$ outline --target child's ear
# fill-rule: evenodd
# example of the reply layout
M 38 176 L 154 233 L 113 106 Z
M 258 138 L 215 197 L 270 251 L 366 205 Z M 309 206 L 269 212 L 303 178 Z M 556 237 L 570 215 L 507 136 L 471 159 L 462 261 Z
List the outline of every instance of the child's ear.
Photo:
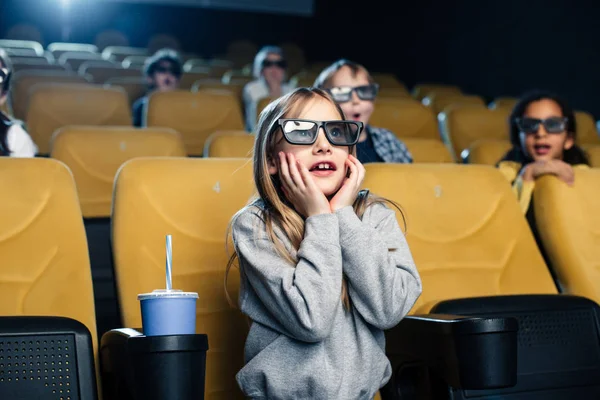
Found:
M 278 167 L 276 162 L 274 158 L 271 155 L 267 156 L 268 173 L 271 175 L 276 175 L 278 172 Z
M 566 139 L 564 143 L 564 150 L 569 150 L 575 144 L 574 142 L 574 138 L 572 134 L 568 134 Z

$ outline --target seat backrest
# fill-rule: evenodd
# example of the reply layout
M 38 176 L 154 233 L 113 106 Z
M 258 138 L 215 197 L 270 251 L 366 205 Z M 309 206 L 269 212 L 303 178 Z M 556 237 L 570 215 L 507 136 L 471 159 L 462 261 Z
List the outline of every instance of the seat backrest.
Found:
M 509 140 L 495 139 L 481 139 L 474 142 L 468 149 L 468 163 L 473 164 L 496 165 L 509 150 L 512 146 Z
M 33 70 L 40 72 L 71 72 L 70 66 L 66 65 L 52 64 L 47 63 L 44 58 L 41 58 L 37 60 L 18 60 L 13 63 L 13 69 L 15 73 L 28 72 Z
M 257 114 L 256 116 L 258 122 L 260 114 L 264 109 L 265 109 L 268 104 L 275 100 L 275 98 L 269 97 L 264 97 L 266 98 L 262 98 L 257 102 L 257 106 L 256 109 Z
M 193 87 L 194 83 L 200 80 L 212 78 L 211 77 L 210 71 L 207 67 L 206 69 L 197 69 L 189 71 L 184 72 L 181 78 L 179 86 L 181 90 L 189 90 Z
M 448 164 L 381 164 L 366 164 L 366 176 L 363 185 L 374 193 L 394 201 L 400 205 L 406 218 L 407 239 L 423 283 L 423 293 L 413 309 L 414 314 L 426 312 L 438 301 L 457 298 L 507 294 L 544 293 L 556 293 L 556 287 L 537 247 L 532 233 L 515 197 L 504 176 L 495 168 L 487 166 Z
M 595 121 L 592 115 L 587 112 L 581 111 L 576 111 L 575 115 L 577 131 L 577 143 L 583 145 L 600 145 L 600 136 L 597 129 Z
M 130 127 L 113 127 L 67 126 L 56 131 L 53 137 L 52 144 L 51 157 L 65 163 L 72 171 L 77 187 L 83 218 L 110 217 L 111 212 L 113 185 L 114 179 L 118 170 L 126 161 L 138 157 L 164 156 L 169 157 L 185 157 L 186 154 L 182 139 L 178 133 L 168 128 L 157 128 L 137 129 Z
M 44 52 L 43 46 L 39 42 L 31 40 L 24 40 L 4 39 L 0 39 L 0 48 L 11 49 L 28 49 L 32 50 L 32 54 L 39 56 L 43 56 Z
M 574 186 L 569 186 L 555 177 L 549 176 L 543 177 L 536 182 L 534 194 L 534 208 L 537 230 L 559 283 L 564 292 L 589 298 L 597 303 L 600 303 L 600 273 L 598 269 L 598 260 L 600 260 L 599 232 L 600 220 L 600 210 L 597 205 L 600 194 L 600 169 L 580 169 L 576 168 Z
M 458 86 L 438 84 L 418 84 L 413 88 L 412 93 L 413 97 L 420 101 L 424 98 L 434 93 L 450 93 L 461 94 L 462 90 Z
M 171 233 L 173 246 L 173 288 L 200 293 L 197 305 L 197 332 L 209 334 L 210 346 L 207 356 L 206 398 L 217 399 L 241 398 L 235 380 L 235 375 L 243 365 L 243 348 L 248 326 L 240 311 L 227 303 L 224 290 L 225 267 L 228 259 L 225 249 L 226 230 L 231 217 L 247 203 L 254 191 L 251 162 L 247 159 L 155 158 L 139 158 L 128 162 L 119 171 L 116 181 L 113 215 L 113 246 L 115 258 L 115 272 L 121 308 L 125 326 L 141 327 L 140 307 L 136 295 L 164 287 L 164 236 Z M 233 299 L 237 299 L 239 276 L 237 269 L 233 269 L 229 275 L 229 292 Z
M 122 89 L 126 92 L 131 106 L 141 97 L 145 95 L 148 87 L 146 80 L 140 76 L 141 77 L 123 77 L 111 78 L 104 83 L 104 87 L 117 87 Z
M 486 106 L 485 101 L 481 97 L 473 95 L 467 95 L 451 93 L 435 93 L 425 97 L 422 101 L 423 103 L 431 108 L 436 115 L 450 107 L 469 106 L 475 106 L 484 107 Z
M 125 92 L 119 89 L 111 88 L 104 88 L 92 85 L 46 84 L 35 85 L 31 93 L 27 116 L 27 125 L 29 133 L 39 149 L 39 154 L 50 154 L 50 142 L 52 135 L 57 129 L 70 125 L 111 126 L 132 126 L 131 112 L 127 96 Z
M 146 123 L 147 127 L 167 127 L 172 128 L 179 132 L 182 136 L 189 155 L 202 155 L 205 141 L 210 134 L 220 130 L 244 130 L 243 120 L 238 100 L 231 92 L 203 90 L 195 93 L 184 91 L 156 92 L 150 96 L 147 110 Z
M 512 111 L 512 110 L 517 103 L 519 99 L 518 98 L 508 97 L 498 97 L 493 100 L 489 105 L 490 110 L 491 109 L 505 109 L 509 110 L 508 112 Z
M 373 73 L 372 76 L 373 80 L 383 88 L 393 88 L 404 89 L 408 93 L 406 87 L 394 74 L 386 73 Z
M 208 157 L 233 158 L 248 158 L 252 157 L 253 148 L 255 140 L 255 136 L 245 131 L 219 131 L 212 134 L 207 140 L 205 144 L 203 156 Z
M 139 48 L 124 46 L 109 46 L 104 48 L 102 52 L 102 57 L 106 59 L 114 59 L 118 61 L 123 61 L 126 57 L 131 56 L 147 56 L 147 49 L 143 48 Z
M 72 319 L 61 317 L 19 316 L 0 316 L 0 362 L 2 369 L 0 376 L 0 398 L 28 400 L 83 399 L 94 400 L 98 398 L 94 363 L 94 352 L 90 332 L 83 324 Z M 14 362 L 18 359 L 27 362 Z
M 584 149 L 588 157 L 589 163 L 590 161 L 590 166 L 594 168 L 600 168 L 600 146 L 584 146 Z
M 15 73 L 13 84 L 11 91 L 11 101 L 15 117 L 22 120 L 26 119 L 30 95 L 33 87 L 38 84 L 45 83 L 68 83 L 72 84 L 79 83 L 89 83 L 89 77 L 78 75 L 74 73 L 65 71 L 26 70 Z
M 75 43 L 59 42 L 50 43 L 47 47 L 47 50 L 53 54 L 57 60 L 62 54 L 69 52 L 89 53 L 96 54 L 99 52 L 97 46 L 91 44 Z
M 0 209 L 2 223 L 0 227 L 2 240 L 0 244 L 3 265 L 0 271 L 0 315 L 8 316 L 13 315 L 62 316 L 74 319 L 84 324 L 92 334 L 95 350 L 97 346 L 97 339 L 92 282 L 86 237 L 75 186 L 71 173 L 65 165 L 55 160 L 40 158 L 21 159 L 17 158 L 0 158 L 0 184 L 3 189 L 3 205 Z
M 94 61 L 87 61 L 82 64 L 78 70 L 80 75 L 85 75 L 87 74 L 92 77 L 93 81 L 97 84 L 105 84 L 110 78 L 127 77 L 132 77 L 141 79 L 141 75 L 140 71 L 130 69 L 126 69 L 117 64 L 107 64 Z
M 402 138 L 402 140 L 410 152 L 415 163 L 450 163 L 454 162 L 452 155 L 448 149 L 440 140 L 436 139 L 410 138 Z
M 438 119 L 440 123 L 440 132 L 445 143 L 453 149 L 456 160 L 460 160 L 462 151 L 467 149 L 476 141 L 480 139 L 497 139 L 504 140 L 509 137 L 509 130 L 508 117 L 505 110 L 491 110 L 484 107 L 461 107 L 455 108 L 451 107 L 439 115 Z
M 439 139 L 439 136 L 435 116 L 430 109 L 418 102 L 408 98 L 380 98 L 375 102 L 375 107 L 369 122 L 373 126 L 388 129 L 401 138 L 413 137 L 418 138 Z
M 202 79 L 195 82 L 192 86 L 191 91 L 196 92 L 206 90 L 211 90 L 228 91 L 232 93 L 238 101 L 240 107 L 242 107 L 242 99 L 243 93 L 244 83 L 237 83 L 233 82 L 227 84 L 222 82 L 222 80 L 212 78 L 214 79 Z

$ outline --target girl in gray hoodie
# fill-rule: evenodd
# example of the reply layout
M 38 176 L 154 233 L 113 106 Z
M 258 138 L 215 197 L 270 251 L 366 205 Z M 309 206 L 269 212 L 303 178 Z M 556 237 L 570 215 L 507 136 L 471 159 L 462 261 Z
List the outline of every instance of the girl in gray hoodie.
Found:
M 236 377 L 241 390 L 251 399 L 372 399 L 391 376 L 391 366 L 385 354 L 384 330 L 395 326 L 409 311 L 421 293 L 421 282 L 405 238 L 390 202 L 360 190 L 365 173 L 364 167 L 353 155 L 362 127 L 362 122 L 344 120 L 344 113 L 327 93 L 319 89 L 300 88 L 270 104 L 260 115 L 254 149 L 254 178 L 259 198 L 233 216 L 231 228 L 235 252 L 228 266 L 228 272 L 237 257 L 241 276 L 239 306 L 252 322 L 245 346 L 245 365 Z

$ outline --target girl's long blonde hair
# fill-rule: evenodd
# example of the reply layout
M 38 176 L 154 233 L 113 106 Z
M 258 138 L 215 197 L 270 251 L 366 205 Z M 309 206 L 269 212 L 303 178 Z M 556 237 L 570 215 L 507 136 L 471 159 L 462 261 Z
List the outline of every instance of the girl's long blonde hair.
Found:
M 268 168 L 268 160 L 273 157 L 276 138 L 277 121 L 282 118 L 293 118 L 299 116 L 304 108 L 311 100 L 322 99 L 328 101 L 336 107 L 341 119 L 345 118 L 342 110 L 326 91 L 316 88 L 299 88 L 294 91 L 272 102 L 261 112 L 257 126 L 253 157 L 253 170 L 254 180 L 259 198 L 251 201 L 249 205 L 234 215 L 229 226 L 227 237 L 229 241 L 232 226 L 238 216 L 245 211 L 247 207 L 258 207 L 265 224 L 268 237 L 274 244 L 277 252 L 294 266 L 298 261 L 286 249 L 283 243 L 275 233 L 274 226 L 280 228 L 297 252 L 304 236 L 305 221 L 286 199 L 280 188 L 279 175 L 269 175 Z M 366 189 L 359 193 L 353 205 L 354 210 L 361 220 L 366 208 L 375 203 L 389 203 L 402 212 L 396 204 L 386 199 L 370 195 Z M 227 279 L 230 269 L 236 262 L 238 255 L 234 250 L 227 264 L 225 276 L 225 293 L 230 304 L 234 304 L 227 290 Z M 341 297 L 345 308 L 349 310 L 350 304 L 346 279 L 343 279 Z

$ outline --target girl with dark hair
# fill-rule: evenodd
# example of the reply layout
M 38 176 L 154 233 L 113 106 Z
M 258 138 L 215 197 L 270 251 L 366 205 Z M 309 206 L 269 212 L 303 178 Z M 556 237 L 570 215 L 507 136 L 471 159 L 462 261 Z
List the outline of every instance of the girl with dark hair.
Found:
M 524 213 L 528 211 L 536 179 L 543 175 L 552 174 L 570 185 L 574 182 L 574 167 L 585 166 L 589 165 L 586 154 L 576 143 L 576 124 L 574 112 L 564 100 L 555 94 L 544 91 L 533 91 L 524 95 L 515 106 L 510 116 L 509 124 L 512 147 L 499 163 L 499 168 L 510 178 Z

